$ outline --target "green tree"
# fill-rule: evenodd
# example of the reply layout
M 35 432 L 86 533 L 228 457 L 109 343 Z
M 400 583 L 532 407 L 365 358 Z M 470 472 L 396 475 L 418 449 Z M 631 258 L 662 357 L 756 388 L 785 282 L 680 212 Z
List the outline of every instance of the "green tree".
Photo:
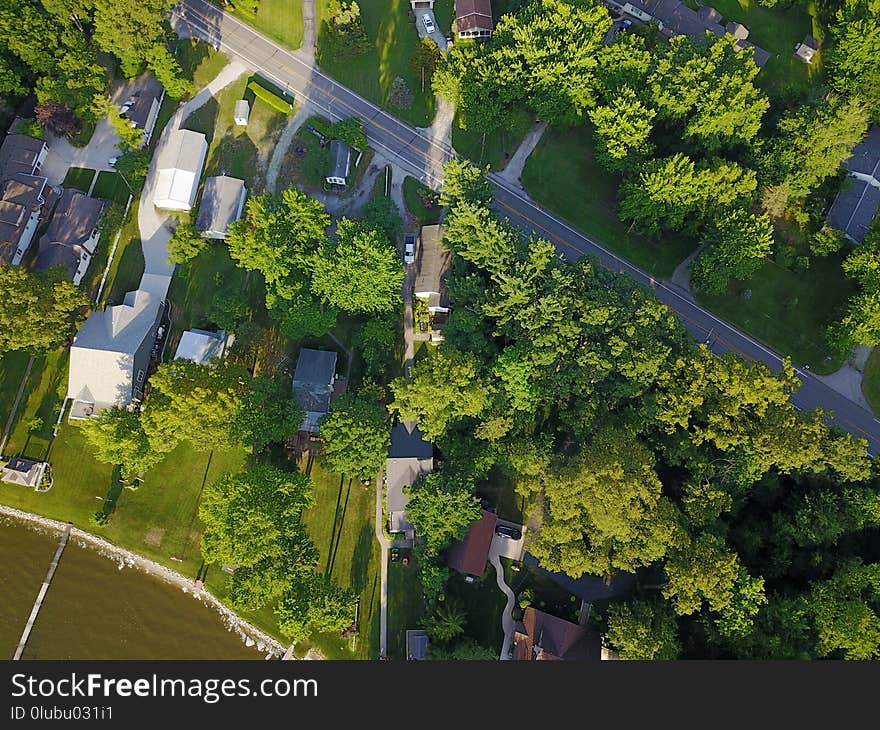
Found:
M 453 208 L 458 202 L 465 202 L 478 206 L 487 207 L 492 201 L 492 186 L 487 177 L 488 169 L 481 169 L 466 159 L 453 157 L 443 166 L 443 173 L 444 181 L 440 191 L 440 204 L 448 208 Z
M 831 85 L 841 92 L 863 99 L 870 108 L 873 121 L 880 122 L 880 9 L 869 10 L 870 3 L 844 3 L 836 25 L 830 30 L 834 41 L 826 59 Z M 855 8 L 860 17 L 847 17 Z
M 0 308 L 0 353 L 16 350 L 25 350 L 35 352 L 45 351 L 56 347 L 74 333 L 77 320 L 88 301 L 87 294 L 64 279 L 64 273 L 58 269 L 41 272 L 28 272 L 25 267 L 16 267 L 0 264 L 0 301 L 4 302 Z
M 106 463 L 121 466 L 123 479 L 129 480 L 148 470 L 164 458 L 164 452 L 150 444 L 136 411 L 114 406 L 101 412 L 97 417 L 87 420 L 82 427 L 87 440 L 94 451 L 95 458 Z
M 608 169 L 623 171 L 633 167 L 633 159 L 638 160 L 651 154 L 652 146 L 649 140 L 656 111 L 644 105 L 634 90 L 623 86 L 607 105 L 597 107 L 589 112 L 598 142 L 597 157 Z
M 404 276 L 402 263 L 398 251 L 379 230 L 365 226 L 357 221 L 342 218 L 337 225 L 337 238 L 335 242 L 326 244 L 314 259 L 312 270 L 312 291 L 332 307 L 351 313 L 378 313 L 392 310 L 398 305 Z
M 720 294 L 725 291 L 730 279 L 747 280 L 760 268 L 773 249 L 773 225 L 767 215 L 755 215 L 744 210 L 735 210 L 717 221 L 706 235 L 701 252 L 692 265 L 691 280 L 696 288 L 711 294 Z
M 380 231 L 391 242 L 398 241 L 402 234 L 402 223 L 399 211 L 395 202 L 389 197 L 378 197 L 368 203 L 361 212 L 361 221 L 366 226 Z
M 243 369 L 224 361 L 202 364 L 182 359 L 161 364 L 151 378 L 152 389 L 143 414 L 144 428 L 152 444 L 169 450 L 180 441 L 189 441 L 196 449 L 205 450 L 232 445 L 234 441 L 231 430 L 250 380 L 249 374 Z
M 359 351 L 364 361 L 367 374 L 373 377 L 381 376 L 390 364 L 398 337 L 398 327 L 396 319 L 389 316 L 382 316 L 369 318 L 356 332 L 354 338 L 354 345 Z
M 721 612 L 717 625 L 721 634 L 725 636 L 744 636 L 751 632 L 755 618 L 762 606 L 768 604 L 764 589 L 764 581 L 763 577 L 751 578 L 745 568 L 741 567 L 735 584 L 731 601 Z
M 224 565 L 248 567 L 254 566 L 267 559 L 285 559 L 290 557 L 289 541 L 301 533 L 300 519 L 302 511 L 313 504 L 310 479 L 302 474 L 282 471 L 266 464 L 256 464 L 238 474 L 227 474 L 205 487 L 199 507 L 199 517 L 204 526 L 201 547 L 206 562 Z M 306 548 L 304 554 L 306 565 L 311 564 L 314 554 Z
M 814 233 L 810 240 L 810 250 L 813 255 L 818 256 L 826 256 L 837 252 L 844 246 L 844 237 L 842 233 L 826 225 Z
M 498 660 L 498 651 L 479 645 L 474 639 L 462 639 L 448 648 L 441 645 L 430 644 L 428 651 L 430 660 L 446 660 L 459 661 L 476 660 L 481 661 Z
M 269 443 L 282 443 L 297 433 L 304 417 L 303 409 L 293 396 L 289 380 L 282 381 L 266 376 L 260 376 L 251 380 L 243 397 L 240 401 L 232 425 L 232 435 L 241 443 L 252 448 L 255 453 L 263 451 Z
M 400 378 L 391 383 L 394 400 L 388 409 L 398 412 L 402 420 L 418 420 L 420 428 L 428 439 L 433 440 L 445 432 L 449 424 L 461 418 L 478 416 L 487 404 L 491 388 L 481 375 L 479 364 L 474 357 L 442 347 L 426 358 L 414 364 L 411 370 L 412 382 Z
M 434 72 L 441 57 L 441 53 L 435 41 L 429 36 L 425 36 L 420 42 L 411 60 L 411 65 L 413 70 L 420 79 L 421 88 L 421 92 L 425 93 L 426 85 L 430 88 Z
M 320 433 L 325 445 L 320 458 L 322 465 L 330 471 L 339 474 L 346 474 L 361 480 L 373 479 L 384 464 L 390 444 L 390 430 L 385 409 L 378 398 L 363 392 L 357 395 L 348 393 L 340 397 L 334 404 L 332 411 L 320 419 Z
M 247 295 L 237 286 L 219 289 L 212 295 L 207 314 L 208 318 L 221 329 L 230 332 L 235 332 L 242 323 L 248 320 L 249 308 Z
M 666 602 L 657 600 L 649 601 L 635 599 L 626 603 L 612 603 L 608 608 L 608 630 L 605 637 L 617 650 L 619 658 L 625 660 L 675 660 L 679 655 L 681 648 L 678 638 L 676 617 Z
M 167 245 L 169 263 L 177 264 L 186 264 L 199 255 L 209 244 L 209 240 L 200 236 L 192 223 L 180 223 L 175 229 L 173 234 Z
M 346 0 L 330 0 L 324 9 L 323 24 L 327 30 L 319 35 L 318 55 L 320 60 L 327 58 L 333 58 L 342 61 L 348 61 L 367 52 L 369 48 L 369 40 L 361 17 L 360 8 L 357 2 L 346 2 Z
M 298 641 L 305 639 L 312 633 L 340 633 L 349 627 L 354 620 L 356 597 L 352 591 L 340 588 L 328 577 L 314 573 L 295 581 L 287 592 L 283 595 L 275 609 L 280 631 L 291 640 Z
M 406 490 L 410 497 L 407 507 L 407 517 L 413 525 L 416 532 L 423 541 L 426 555 L 435 556 L 455 538 L 463 538 L 471 524 L 480 519 L 481 513 L 479 499 L 467 490 L 447 483 L 442 473 L 433 473 L 419 478 L 413 485 Z
M 306 337 L 322 337 L 335 326 L 338 314 L 338 310 L 332 307 L 325 307 L 307 292 L 299 292 L 289 299 L 275 299 L 269 311 L 272 316 L 279 321 L 279 326 L 283 334 L 291 340 L 296 340 Z
M 423 619 L 423 627 L 432 639 L 439 642 L 448 642 L 464 633 L 467 617 L 463 607 L 455 599 L 449 599 L 438 604 L 432 613 Z
M 120 155 L 115 165 L 115 169 L 122 174 L 129 185 L 135 190 L 141 189 L 146 179 L 153 153 L 150 149 L 139 149 L 137 150 L 130 150 Z
M 194 90 L 192 82 L 185 78 L 181 66 L 163 42 L 156 42 L 146 51 L 145 60 L 149 68 L 165 89 L 168 95 L 175 99 L 181 99 L 192 94 Z
M 114 130 L 119 136 L 121 141 L 118 145 L 121 150 L 131 150 L 138 149 L 143 142 L 144 130 L 139 128 L 133 127 L 127 119 L 123 118 L 121 108 L 111 101 L 110 97 L 97 93 L 94 98 L 93 111 L 96 117 L 107 117 Z
M 164 26 L 172 0 L 140 0 L 136 3 L 131 0 L 93 0 L 94 12 L 94 40 L 101 49 L 115 55 L 120 61 L 121 70 L 126 77 L 131 78 L 141 71 L 156 43 L 164 39 Z
M 735 587 L 740 574 L 740 568 L 737 554 L 729 550 L 721 538 L 705 531 L 685 546 L 670 553 L 665 566 L 668 582 L 663 589 L 663 595 L 672 600 L 676 612 L 682 616 L 698 612 L 704 599 L 712 611 L 725 611 L 733 600 Z

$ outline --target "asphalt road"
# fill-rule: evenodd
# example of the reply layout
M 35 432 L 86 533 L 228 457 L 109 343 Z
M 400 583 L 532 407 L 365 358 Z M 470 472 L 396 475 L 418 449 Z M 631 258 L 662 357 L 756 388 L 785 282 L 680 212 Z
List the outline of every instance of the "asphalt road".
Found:
M 199 38 L 226 52 L 241 58 L 262 76 L 299 98 L 304 98 L 334 121 L 356 115 L 362 120 L 371 145 L 383 152 L 414 177 L 435 188 L 442 182 L 442 165 L 455 154 L 451 147 L 432 139 L 429 134 L 397 119 L 316 69 L 307 56 L 286 50 L 204 0 L 182 0 L 174 10 L 172 22 L 178 34 Z M 773 351 L 696 304 L 687 292 L 650 276 L 530 201 L 522 191 L 492 174 L 495 187 L 495 207 L 517 227 L 550 240 L 567 259 L 593 255 L 607 268 L 628 274 L 641 283 L 653 288 L 658 299 L 675 311 L 695 340 L 707 342 L 712 351 L 721 354 L 731 350 L 748 359 L 764 362 L 775 371 L 781 370 L 782 359 Z M 880 421 L 862 407 L 829 387 L 807 370 L 795 369 L 803 384 L 791 399 L 797 407 L 805 411 L 818 407 L 833 413 L 833 422 L 855 435 L 867 439 L 871 455 L 880 454 Z

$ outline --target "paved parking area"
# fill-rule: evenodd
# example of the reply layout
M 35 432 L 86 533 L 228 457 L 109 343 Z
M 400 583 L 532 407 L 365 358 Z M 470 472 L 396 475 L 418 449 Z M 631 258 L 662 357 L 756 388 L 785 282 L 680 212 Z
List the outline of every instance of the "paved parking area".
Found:
M 497 525 L 504 525 L 516 528 L 523 534 L 519 540 L 515 540 L 495 534 L 491 544 L 489 554 L 490 560 L 496 556 L 507 558 L 521 562 L 524 550 L 524 543 L 526 530 L 525 526 L 509 521 L 498 519 Z
M 440 31 L 436 18 L 432 9 L 423 8 L 415 9 L 415 24 L 419 37 L 424 38 L 427 34 L 434 40 L 440 50 L 445 52 L 447 49 L 447 43 L 446 38 Z M 428 34 L 423 19 L 425 15 L 428 15 L 433 23 L 435 28 L 434 32 Z

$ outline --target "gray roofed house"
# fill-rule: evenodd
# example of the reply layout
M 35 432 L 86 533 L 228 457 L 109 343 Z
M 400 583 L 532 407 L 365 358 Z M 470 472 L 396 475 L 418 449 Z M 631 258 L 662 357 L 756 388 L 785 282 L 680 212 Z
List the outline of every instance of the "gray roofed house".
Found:
M 393 533 L 405 533 L 411 540 L 413 536 L 413 526 L 406 517 L 405 510 L 410 497 L 404 492 L 404 488 L 411 486 L 420 476 L 433 472 L 433 445 L 425 440 L 415 421 L 398 423 L 391 431 L 391 441 L 385 471 L 386 495 L 386 509 L 389 515 L 389 531 Z
M 244 181 L 233 177 L 223 175 L 206 178 L 204 185 L 195 227 L 202 237 L 216 239 L 225 239 L 229 224 L 240 219 L 242 214 L 247 193 Z
M 144 134 L 141 141 L 141 147 L 146 146 L 150 141 L 165 94 L 165 90 L 161 83 L 149 72 L 146 72 L 131 82 L 128 94 L 121 103 L 121 116 L 131 122 L 134 127 L 143 130 Z
M 47 184 L 46 178 L 23 173 L 16 173 L 11 177 L 0 182 L 0 263 L 19 264 L 30 245 L 39 223 L 40 213 L 45 200 L 44 196 Z
M 332 167 L 330 172 L 326 177 L 327 183 L 343 186 L 347 185 L 347 180 L 350 170 L 350 163 L 352 148 L 345 142 L 339 139 L 335 139 L 330 142 L 330 150 L 332 158 Z
M 319 433 L 318 419 L 329 412 L 334 383 L 337 360 L 337 353 L 332 351 L 321 351 L 302 347 L 300 351 L 293 379 L 294 396 L 304 411 L 305 417 L 299 430 L 311 433 Z
M 40 249 L 35 268 L 41 271 L 60 264 L 66 268 L 68 278 L 77 286 L 87 271 L 90 260 L 96 249 L 100 236 L 98 224 L 105 205 L 104 201 L 92 198 L 77 190 L 66 189 L 58 202 L 47 230 L 40 240 Z
M 74 400 L 69 417 L 74 420 L 88 418 L 113 405 L 127 406 L 134 400 L 142 398 L 152 350 L 163 311 L 163 303 L 158 297 L 144 290 L 137 290 L 126 293 L 123 304 L 108 307 L 104 310 L 93 312 L 75 336 L 71 349 L 67 398 Z
M 14 176 L 19 173 L 31 175 L 38 172 L 43 161 L 48 153 L 48 147 L 44 141 L 22 134 L 8 134 L 0 147 L 0 180 L 5 180 Z
M 813 36 L 808 34 L 801 43 L 796 44 L 795 49 L 795 56 L 800 60 L 806 63 L 811 63 L 815 55 L 819 49 L 819 44 Z
M 862 242 L 880 205 L 880 125 L 871 128 L 863 141 L 855 147 L 851 156 L 841 165 L 849 172 L 849 177 L 834 202 L 827 216 L 827 221 L 830 226 L 843 232 L 847 238 L 857 243 Z
M 30 488 L 40 491 L 47 491 L 51 486 L 51 470 L 48 463 L 17 457 L 9 460 L 5 465 L 0 460 L 0 481 Z M 44 484 L 44 478 L 48 470 L 48 484 Z
M 423 660 L 427 659 L 428 653 L 429 639 L 428 635 L 424 630 L 418 629 L 410 629 L 406 631 L 406 648 L 407 660 Z
M 720 37 L 730 35 L 736 39 L 736 46 L 741 49 L 752 49 L 755 63 L 761 69 L 772 56 L 768 52 L 746 41 L 749 33 L 748 28 L 735 21 L 729 22 L 726 27 L 721 24 L 722 16 L 715 8 L 704 6 L 697 10 L 693 10 L 680 0 L 630 0 L 619 7 L 623 12 L 644 21 L 647 15 L 656 22 L 662 34 L 669 38 L 678 35 L 685 35 L 695 38 L 703 38 L 707 32 Z

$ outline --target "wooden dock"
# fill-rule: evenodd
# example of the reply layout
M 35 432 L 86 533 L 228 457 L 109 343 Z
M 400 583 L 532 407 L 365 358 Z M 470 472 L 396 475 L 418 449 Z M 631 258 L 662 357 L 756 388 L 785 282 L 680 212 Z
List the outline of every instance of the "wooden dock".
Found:
M 61 538 L 57 549 L 46 576 L 43 582 L 14 655 L 13 660 L 20 660 L 37 617 L 56 570 L 61 557 L 68 542 L 72 526 L 68 524 Z

